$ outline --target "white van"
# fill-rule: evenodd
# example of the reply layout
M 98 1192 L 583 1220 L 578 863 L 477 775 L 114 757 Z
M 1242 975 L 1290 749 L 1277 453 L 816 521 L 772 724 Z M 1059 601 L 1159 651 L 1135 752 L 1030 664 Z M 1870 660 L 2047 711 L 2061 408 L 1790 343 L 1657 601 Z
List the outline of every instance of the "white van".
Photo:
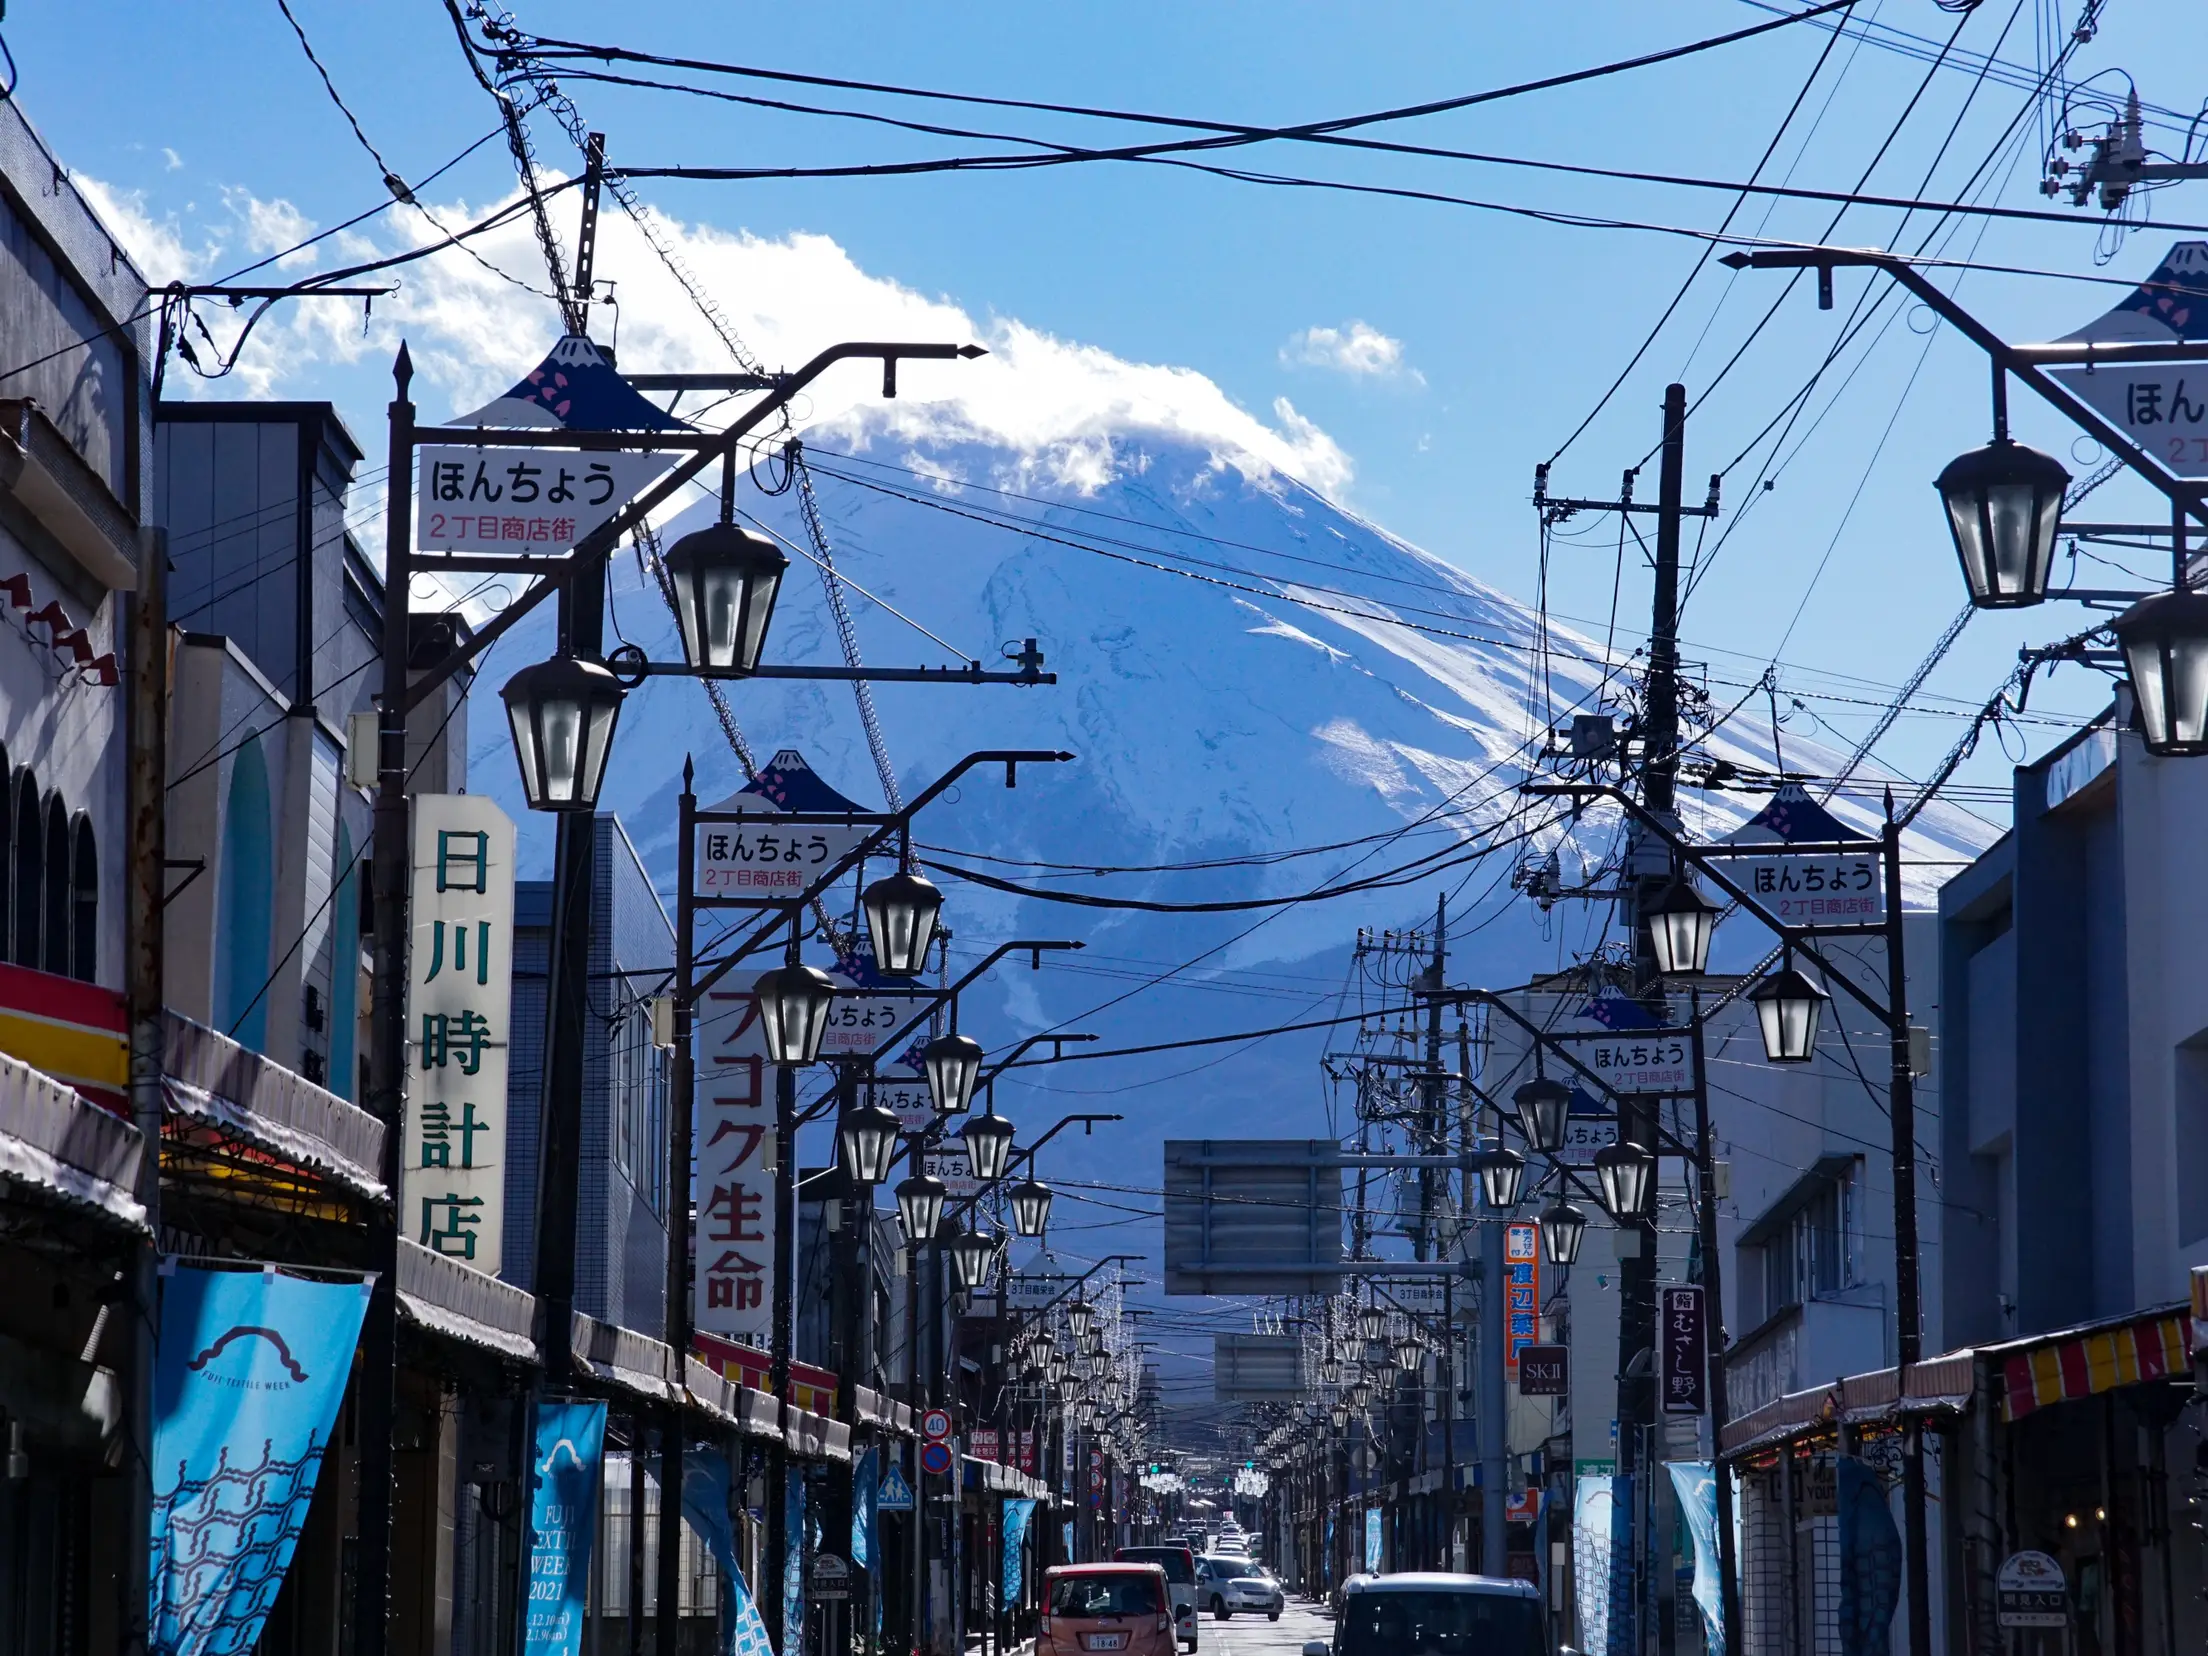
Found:
M 1541 1601 L 1533 1584 L 1521 1580 L 1440 1572 L 1410 1572 L 1387 1575 L 1354 1575 L 1343 1583 L 1333 1644 L 1316 1640 L 1303 1646 L 1303 1656 L 1546 1656 L 1547 1645 Z

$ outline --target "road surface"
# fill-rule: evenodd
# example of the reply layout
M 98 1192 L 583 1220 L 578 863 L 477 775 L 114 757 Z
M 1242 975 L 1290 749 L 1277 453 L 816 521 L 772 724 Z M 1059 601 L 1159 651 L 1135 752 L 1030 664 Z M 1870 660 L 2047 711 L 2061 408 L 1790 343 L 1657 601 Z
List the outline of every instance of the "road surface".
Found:
M 1331 1641 L 1334 1622 L 1323 1606 L 1315 1606 L 1290 1594 L 1280 1622 L 1271 1622 L 1262 1614 L 1239 1612 L 1223 1623 L 1206 1612 L 1200 1613 L 1199 1656 L 1298 1656 L 1309 1641 Z

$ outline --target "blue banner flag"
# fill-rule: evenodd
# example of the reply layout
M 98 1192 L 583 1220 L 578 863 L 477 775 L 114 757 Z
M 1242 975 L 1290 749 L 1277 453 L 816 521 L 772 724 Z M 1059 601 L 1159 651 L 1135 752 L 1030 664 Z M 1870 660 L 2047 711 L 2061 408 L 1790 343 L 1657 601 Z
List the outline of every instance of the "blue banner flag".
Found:
M 1023 1545 L 1036 1501 L 1030 1498 L 1015 1498 L 1005 1502 L 1002 1527 L 1003 1595 L 1002 1603 L 1009 1608 L 1018 1606 L 1023 1584 Z
M 523 1656 L 576 1656 L 586 1616 L 598 1501 L 598 1481 L 607 1412 L 603 1402 L 541 1402 L 535 1405 L 529 1529 L 529 1594 L 523 1634 Z
M 1669 1462 L 1669 1471 L 1679 1504 L 1692 1538 L 1694 1557 L 1692 1596 L 1703 1616 L 1707 1632 L 1706 1647 L 1711 1656 L 1724 1656 L 1727 1649 L 1718 1541 L 1715 1473 L 1711 1462 Z
M 693 1451 L 684 1456 L 683 1518 L 703 1540 L 720 1571 L 726 1610 L 723 1620 L 725 1650 L 732 1656 L 774 1656 L 765 1625 L 743 1579 L 735 1549 L 731 1515 L 731 1476 L 726 1460 L 717 1453 Z
M 1577 1476 L 1574 1515 L 1574 1574 L 1580 1630 L 1579 1647 L 1591 1656 L 1633 1656 L 1638 1650 L 1634 1597 L 1632 1536 L 1633 1482 L 1631 1476 L 1586 1474 Z
M 307 1514 L 366 1310 L 368 1283 L 306 1281 L 269 1270 L 223 1272 L 176 1265 L 164 1283 L 155 1371 L 149 1641 L 154 1656 L 234 1656 L 254 1649 L 284 1578 Z
M 1838 1647 L 1844 1656 L 1890 1656 L 1891 1626 L 1900 1597 L 1902 1580 L 1902 1545 L 1884 1486 L 1876 1472 L 1857 1456 L 1835 1456 L 1839 1569 Z
M 853 1567 L 871 1572 L 873 1568 L 876 1520 L 875 1501 L 881 1453 L 878 1447 L 868 1447 L 853 1474 L 853 1511 L 850 1558 Z

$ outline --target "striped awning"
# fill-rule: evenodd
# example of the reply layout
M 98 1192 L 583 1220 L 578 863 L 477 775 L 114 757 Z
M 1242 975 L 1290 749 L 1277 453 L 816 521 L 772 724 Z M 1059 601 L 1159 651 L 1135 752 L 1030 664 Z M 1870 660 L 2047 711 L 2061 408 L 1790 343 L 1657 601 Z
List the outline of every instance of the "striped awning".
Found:
M 2117 1326 L 2052 1338 L 2002 1356 L 2002 1418 L 2012 1422 L 2044 1406 L 2187 1373 L 2192 1340 L 2192 1317 L 2186 1310 L 2172 1310 Z

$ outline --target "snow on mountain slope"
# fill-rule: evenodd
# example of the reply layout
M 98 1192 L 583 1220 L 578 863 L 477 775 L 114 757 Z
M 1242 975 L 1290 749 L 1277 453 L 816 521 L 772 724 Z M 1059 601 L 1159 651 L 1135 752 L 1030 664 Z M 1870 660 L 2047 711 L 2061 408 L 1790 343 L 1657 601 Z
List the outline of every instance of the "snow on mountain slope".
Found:
M 940 664 L 954 657 L 901 616 L 988 665 L 1032 636 L 1060 681 L 1054 688 L 875 686 L 887 742 L 908 795 L 974 748 L 1069 749 L 1075 763 L 1023 769 L 1015 792 L 980 771 L 922 819 L 918 839 L 956 861 L 1023 884 L 1172 903 L 1282 897 L 1436 858 L 1429 879 L 1334 900 L 1209 915 L 1132 913 L 1026 899 L 940 874 L 961 957 L 1009 936 L 1082 938 L 1089 953 L 1032 977 L 1023 967 L 969 1003 L 965 1025 L 994 1047 L 1062 1020 L 1119 1046 L 1328 1015 L 1356 927 L 1428 924 L 1437 890 L 1451 893 L 1452 978 L 1512 983 L 1598 938 L 1603 917 L 1567 904 L 1546 921 L 1511 892 L 1507 872 L 1520 857 L 1561 845 L 1567 877 L 1610 847 L 1614 817 L 1511 837 L 1560 813 L 1516 793 L 1546 721 L 1600 703 L 1605 677 L 1596 643 L 1556 629 L 1543 690 L 1534 612 L 1491 585 L 1384 533 L 1287 477 L 1166 436 L 1122 438 L 1057 466 L 981 444 L 889 440 L 860 428 L 822 435 L 810 454 L 838 568 L 874 598 L 849 595 L 869 664 Z M 1324 1034 L 1037 1072 L 1003 1097 L 1023 1118 L 1116 1096 L 1135 1184 L 1154 1183 L 1154 1139 L 1165 1131 L 1327 1133 L 1314 1060 Z M 720 798 L 743 777 L 697 684 L 657 678 L 629 698 L 605 795 L 671 893 L 675 797 L 684 753 L 696 756 L 701 799 Z M 873 803 L 879 792 L 847 685 L 757 680 L 729 687 L 729 701 L 757 756 L 795 747 L 844 794 Z M 767 653 L 776 662 L 839 660 L 816 570 L 794 553 Z M 679 653 L 665 607 L 625 551 L 615 563 L 614 617 L 622 633 L 664 659 Z M 1935 805 L 1911 831 L 1912 856 L 1961 858 L 1993 837 L 1983 821 Z M 503 722 L 477 715 L 475 782 L 518 805 Z M 1713 836 L 1746 819 L 1760 795 L 1686 795 L 1690 828 Z M 1709 756 L 1768 771 L 1772 755 L 1751 729 L 1725 727 L 1699 744 Z M 548 624 L 531 618 L 485 674 L 489 684 L 549 650 Z M 743 490 L 742 506 L 802 546 L 795 497 Z M 1101 869 L 1237 860 L 1204 870 L 1093 877 L 983 859 Z M 1830 769 L 1838 756 L 1789 739 L 1790 766 Z M 1089 1010 L 1198 955 L 1170 986 Z M 551 838 L 542 820 L 525 826 L 524 857 L 544 866 Z M 1459 842 L 1482 833 L 1510 842 L 1482 862 L 1465 859 Z M 1836 811 L 1868 832 L 1875 820 L 1858 800 Z M 1740 691 L 1712 685 L 1712 702 L 1730 706 Z

